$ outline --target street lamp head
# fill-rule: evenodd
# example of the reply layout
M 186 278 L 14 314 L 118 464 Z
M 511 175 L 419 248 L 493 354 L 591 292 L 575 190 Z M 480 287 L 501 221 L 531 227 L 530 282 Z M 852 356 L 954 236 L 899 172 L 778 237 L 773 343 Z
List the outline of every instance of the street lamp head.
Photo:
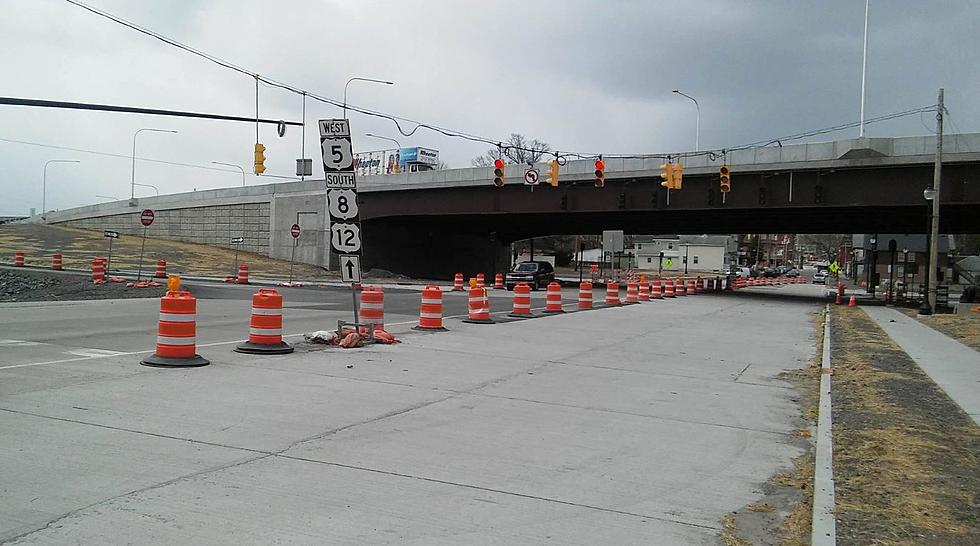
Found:
M 673 92 L 671 93 L 678 93 L 678 94 L 680 93 L 679 90 L 675 89 L 671 91 Z
M 925 200 L 930 201 L 936 198 L 936 191 L 932 188 L 928 188 L 923 191 L 923 196 Z

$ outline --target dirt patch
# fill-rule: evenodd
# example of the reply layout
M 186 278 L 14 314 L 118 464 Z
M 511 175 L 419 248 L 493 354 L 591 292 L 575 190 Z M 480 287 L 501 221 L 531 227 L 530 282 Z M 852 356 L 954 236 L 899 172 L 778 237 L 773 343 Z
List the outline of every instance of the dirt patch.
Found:
M 940 314 L 918 318 L 915 309 L 901 309 L 902 312 L 913 318 L 917 318 L 922 323 L 980 352 L 980 313 L 974 312 L 968 312 L 960 314 Z
M 838 545 L 879 544 L 980 545 L 980 507 L 977 496 L 980 491 L 980 428 L 860 309 L 834 308 L 832 328 L 834 381 L 834 451 Z
M 812 517 L 812 492 L 814 463 L 811 438 L 816 422 L 819 399 L 820 364 L 823 339 L 823 313 L 815 313 L 813 319 L 816 352 L 806 368 L 782 373 L 779 378 L 794 384 L 797 388 L 801 410 L 796 437 L 788 440 L 806 449 L 806 453 L 793 461 L 794 465 L 792 470 L 773 476 L 767 483 L 762 485 L 763 498 L 739 511 L 726 515 L 721 521 L 723 526 L 722 541 L 729 546 L 802 546 L 808 544 Z
M 0 302 L 53 301 L 63 301 L 103 299 L 162 297 L 166 287 L 126 288 L 124 283 L 108 283 L 96 286 L 89 277 L 67 274 L 60 274 L 26 270 L 18 271 L 0 269 Z

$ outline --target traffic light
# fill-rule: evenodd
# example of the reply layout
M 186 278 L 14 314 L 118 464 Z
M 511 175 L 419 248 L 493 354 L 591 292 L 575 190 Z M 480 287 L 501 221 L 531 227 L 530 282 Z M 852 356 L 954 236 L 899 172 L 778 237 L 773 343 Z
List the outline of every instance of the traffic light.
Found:
M 557 160 L 553 160 L 549 162 L 549 173 L 547 183 L 554 187 L 558 187 L 559 180 L 560 166 L 559 162 Z
M 662 186 L 668 189 L 673 189 L 673 171 L 674 165 L 671 163 L 664 163 L 660 165 L 661 171 L 660 177 L 664 180 L 661 183 Z
M 595 163 L 595 180 L 594 184 L 596 188 L 603 188 L 605 181 L 605 177 L 604 173 L 605 165 L 602 159 L 598 159 Z
M 672 172 L 672 188 L 676 190 L 682 189 L 682 181 L 683 165 L 679 163 L 673 165 Z
M 731 185 L 731 176 L 730 167 L 727 165 L 722 165 L 719 170 L 720 182 L 720 191 L 724 193 L 730 192 L 732 188 Z
M 500 187 L 504 186 L 504 163 L 502 159 L 499 158 L 494 161 L 494 182 L 495 186 Z
M 264 145 L 260 143 L 256 143 L 254 147 L 254 173 L 257 175 L 264 173 L 266 169 L 264 163 L 266 159 L 264 153 L 265 149 L 266 149 Z
M 625 193 L 620 193 L 618 197 L 618 208 L 621 209 L 626 209 L 627 207 L 627 198 Z

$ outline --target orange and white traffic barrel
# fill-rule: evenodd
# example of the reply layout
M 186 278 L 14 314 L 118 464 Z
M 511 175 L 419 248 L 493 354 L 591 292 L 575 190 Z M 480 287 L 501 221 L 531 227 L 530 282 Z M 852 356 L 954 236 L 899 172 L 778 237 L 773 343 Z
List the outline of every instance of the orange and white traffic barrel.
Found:
M 423 288 L 422 293 L 420 306 L 419 323 L 414 329 L 419 330 L 428 330 L 443 331 L 447 330 L 442 326 L 443 306 L 442 291 L 440 287 L 435 285 L 428 285 Z
M 154 277 L 159 278 L 167 278 L 167 271 L 166 273 L 167 266 L 167 261 L 163 259 L 158 259 L 156 265 L 156 269 Z
M 476 277 L 476 286 L 479 288 L 485 288 L 485 277 L 484 273 L 478 273 Z
M 57 253 L 52 255 L 52 259 L 51 268 L 53 270 L 63 270 L 63 260 L 62 262 L 63 257 L 61 253 Z
M 699 276 L 696 280 L 696 293 L 700 293 L 704 292 L 705 288 L 705 281 Z
M 696 295 L 698 292 L 696 280 L 692 279 L 688 279 L 687 284 L 686 291 L 688 295 Z
M 651 299 L 662 299 L 664 295 L 663 292 L 662 281 L 659 279 L 654 279 L 651 284 Z
M 237 275 L 236 283 L 241 284 L 249 284 L 249 267 L 247 263 L 243 263 L 239 265 Z
M 462 273 L 456 273 L 454 277 L 453 291 L 464 291 L 464 277 Z
M 361 290 L 360 323 L 373 324 L 375 329 L 384 329 L 384 293 L 382 287 L 376 287 L 366 286 Z
M 650 288 L 649 283 L 645 280 L 641 280 L 639 283 L 639 292 L 638 296 L 640 302 L 645 302 L 650 300 Z
M 253 354 L 285 354 L 293 352 L 294 348 L 282 341 L 282 296 L 274 289 L 262 288 L 253 296 L 248 340 L 235 348 L 235 352 Z
M 103 284 L 105 281 L 105 262 L 100 258 L 96 258 L 91 261 L 92 280 L 94 284 Z
M 565 311 L 562 307 L 562 293 L 560 283 L 553 281 L 547 285 L 545 313 L 562 313 Z
M 685 280 L 682 278 L 678 278 L 675 283 L 675 294 L 678 296 L 687 296 Z
M 627 282 L 626 304 L 634 304 L 639 303 L 639 287 L 638 283 L 634 281 Z
M 587 281 L 580 283 L 580 288 L 578 300 L 578 309 L 593 309 L 593 284 Z
M 528 284 L 524 282 L 519 282 L 514 286 L 513 306 L 512 311 L 509 316 L 517 318 L 528 318 L 532 316 L 531 307 L 531 303 L 530 288 Z
M 494 288 L 496 289 L 504 289 L 504 275 L 501 273 L 495 273 Z
M 25 267 L 25 252 L 21 251 L 15 251 L 14 256 L 14 267 Z
M 194 367 L 208 365 L 209 361 L 196 354 L 196 300 L 188 291 L 171 291 L 161 298 L 158 333 L 155 353 L 141 361 L 142 365 L 158 367 Z
M 469 288 L 468 299 L 468 317 L 461 322 L 480 324 L 489 324 L 494 322 L 490 317 L 490 307 L 486 289 L 476 286 Z
M 607 282 L 607 287 L 605 299 L 605 305 L 610 306 L 617 306 L 621 304 L 619 293 L 619 288 L 618 283 L 614 281 Z
M 673 279 L 668 279 L 664 280 L 665 286 L 664 296 L 668 298 L 673 298 L 677 295 L 675 283 Z

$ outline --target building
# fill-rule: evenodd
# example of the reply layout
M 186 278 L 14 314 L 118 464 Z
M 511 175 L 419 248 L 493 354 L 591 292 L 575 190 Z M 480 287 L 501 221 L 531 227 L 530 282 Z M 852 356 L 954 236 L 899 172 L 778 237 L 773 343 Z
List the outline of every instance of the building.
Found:
M 925 265 L 928 259 L 927 234 L 856 234 L 852 236 L 851 248 L 842 248 L 842 255 L 838 261 L 847 265 L 844 269 L 849 277 L 862 286 L 867 286 L 872 279 L 870 273 L 874 271 L 874 285 L 879 286 L 894 279 L 895 283 L 899 282 L 913 288 L 925 282 Z M 952 235 L 940 235 L 937 246 L 937 260 L 936 273 L 938 283 L 949 283 L 952 276 L 952 266 L 956 248 Z
M 641 271 L 664 271 L 721 273 L 727 271 L 734 255 L 734 239 L 726 235 L 679 236 L 675 235 L 636 235 L 631 248 L 625 251 L 630 255 L 630 261 L 634 268 Z
M 748 267 L 755 266 L 760 267 L 799 266 L 803 250 L 799 244 L 797 234 L 743 234 L 738 236 L 737 265 Z

